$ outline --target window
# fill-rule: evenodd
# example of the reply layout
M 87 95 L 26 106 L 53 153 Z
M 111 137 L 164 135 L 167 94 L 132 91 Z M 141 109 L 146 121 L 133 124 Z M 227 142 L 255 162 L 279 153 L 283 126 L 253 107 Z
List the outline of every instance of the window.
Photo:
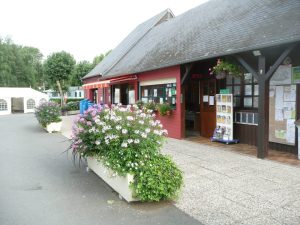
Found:
M 244 79 L 243 79 L 239 77 L 227 76 L 226 81 L 226 85 L 227 89 L 229 89 L 234 96 L 234 107 L 241 108 L 258 108 L 258 96 L 259 94 L 258 83 L 257 81 L 251 73 L 245 73 L 244 75 Z
M 80 90 L 79 92 L 79 98 L 81 98 L 82 97 L 81 92 Z
M 77 92 L 75 90 L 75 98 L 77 98 Z
M 112 100 L 114 104 L 118 104 L 119 103 L 123 105 L 134 104 L 135 102 L 135 95 L 134 86 L 131 84 L 117 84 L 112 87 Z
M 27 102 L 27 109 L 34 109 L 35 105 L 35 101 L 32 99 L 28 99 Z
M 0 111 L 7 111 L 8 110 L 7 107 L 7 103 L 4 99 L 0 99 Z
M 257 108 L 258 106 L 258 86 L 257 81 L 251 73 L 248 73 L 244 74 L 244 108 Z
M 239 77 L 229 76 L 228 75 L 226 79 L 226 83 L 227 89 L 229 89 L 230 90 L 234 97 L 233 99 L 233 103 L 234 107 L 241 107 L 241 101 L 242 89 L 241 78 Z
M 235 112 L 235 123 L 245 124 L 252 125 L 258 125 L 258 113 L 248 112 Z
M 175 108 L 176 106 L 176 83 L 169 83 L 167 84 L 160 84 L 144 86 L 141 86 L 141 100 L 146 103 L 148 102 L 163 103 L 167 102 L 168 103 Z

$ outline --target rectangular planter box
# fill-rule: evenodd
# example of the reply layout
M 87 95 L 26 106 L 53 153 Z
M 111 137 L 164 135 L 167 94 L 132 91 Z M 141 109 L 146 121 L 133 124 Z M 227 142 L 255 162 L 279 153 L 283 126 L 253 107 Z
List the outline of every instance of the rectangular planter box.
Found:
M 45 129 L 47 129 L 45 130 L 49 133 L 55 132 L 59 132 L 61 130 L 62 124 L 62 120 L 61 122 L 57 122 L 48 124 Z
M 67 115 L 77 115 L 81 112 L 78 110 L 75 110 L 71 111 L 67 111 Z
M 120 197 L 124 198 L 127 202 L 139 201 L 139 199 L 134 197 L 133 198 L 133 193 L 131 189 L 129 188 L 130 182 L 133 182 L 133 175 L 129 174 L 128 174 L 124 177 L 122 176 L 114 175 L 114 172 L 103 165 L 102 163 L 91 157 L 87 158 L 88 167 L 92 170 L 101 178 L 113 189 L 118 193 Z

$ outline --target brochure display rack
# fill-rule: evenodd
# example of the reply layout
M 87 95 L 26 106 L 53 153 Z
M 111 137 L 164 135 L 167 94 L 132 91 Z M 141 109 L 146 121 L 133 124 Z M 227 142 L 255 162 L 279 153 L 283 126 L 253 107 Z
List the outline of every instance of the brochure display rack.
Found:
M 227 144 L 232 143 L 237 143 L 240 141 L 237 139 L 233 139 L 233 95 L 231 94 L 217 94 L 216 97 L 216 122 L 216 128 L 214 132 L 213 136 L 210 141 L 217 141 L 222 142 Z

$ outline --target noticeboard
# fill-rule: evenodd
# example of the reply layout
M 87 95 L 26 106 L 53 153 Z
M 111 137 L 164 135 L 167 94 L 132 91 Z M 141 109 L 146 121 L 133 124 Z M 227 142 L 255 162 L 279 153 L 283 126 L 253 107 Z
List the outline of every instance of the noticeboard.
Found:
M 271 79 L 270 84 L 276 84 L 270 86 L 269 93 L 269 141 L 293 146 L 295 145 L 296 135 L 295 125 L 294 124 L 296 116 L 296 85 L 291 84 L 293 80 L 289 77 L 292 77 L 292 68 L 288 74 L 287 66 L 285 66 L 285 78 L 292 81 L 288 84 L 286 81 L 281 84 L 277 82 L 272 82 L 273 76 Z M 278 81 L 276 77 L 274 78 Z

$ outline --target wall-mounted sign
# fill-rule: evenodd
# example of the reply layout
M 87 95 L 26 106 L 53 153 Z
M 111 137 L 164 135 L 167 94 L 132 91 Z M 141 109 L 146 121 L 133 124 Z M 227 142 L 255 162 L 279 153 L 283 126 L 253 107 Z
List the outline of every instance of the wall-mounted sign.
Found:
M 300 84 L 300 67 L 293 67 L 292 70 L 292 83 L 295 84 Z

